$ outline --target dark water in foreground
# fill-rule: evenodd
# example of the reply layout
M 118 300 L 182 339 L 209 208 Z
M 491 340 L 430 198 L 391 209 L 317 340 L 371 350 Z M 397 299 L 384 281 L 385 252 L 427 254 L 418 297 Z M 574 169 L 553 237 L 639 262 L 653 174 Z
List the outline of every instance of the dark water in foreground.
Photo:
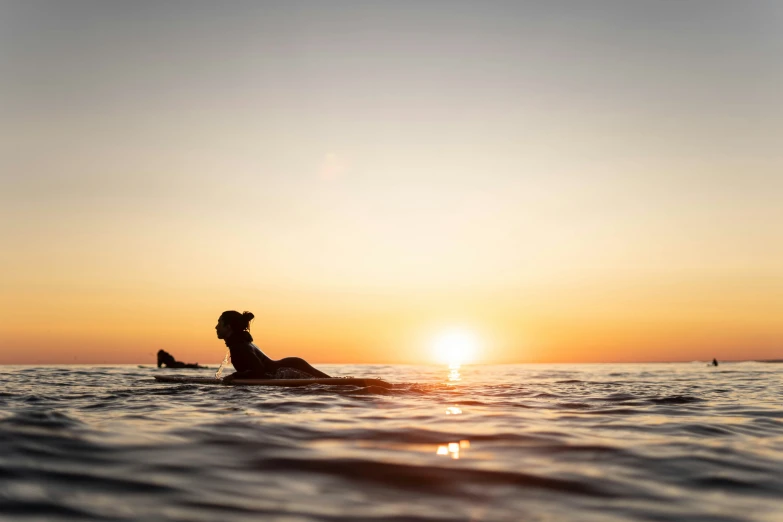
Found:
M 641 365 L 539 365 L 462 367 L 460 380 L 449 381 L 447 369 L 436 367 L 390 366 L 323 367 L 336 375 L 375 376 L 402 384 L 394 390 L 314 387 L 291 389 L 157 384 L 151 377 L 157 373 L 184 374 L 189 371 L 132 367 L 0 367 L 0 520 L 109 520 L 230 521 L 266 519 L 292 521 L 361 521 L 618 520 L 783 521 L 783 364 L 729 363 L 714 369 L 695 363 Z M 190 371 L 193 376 L 210 376 L 214 371 Z

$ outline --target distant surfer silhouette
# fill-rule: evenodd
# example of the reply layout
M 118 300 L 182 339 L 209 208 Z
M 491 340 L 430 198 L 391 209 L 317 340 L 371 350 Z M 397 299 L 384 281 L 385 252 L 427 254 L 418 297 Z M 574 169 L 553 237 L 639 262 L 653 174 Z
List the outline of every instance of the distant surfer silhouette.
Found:
M 717 367 L 719 365 L 718 361 L 714 358 L 713 357 L 712 366 Z
M 159 368 L 163 366 L 167 368 L 189 368 L 194 369 L 205 368 L 207 367 L 201 366 L 197 363 L 186 363 L 178 361 L 169 353 L 161 349 L 157 354 L 157 365 Z
M 236 379 L 281 379 L 304 378 L 331 378 L 327 374 L 318 370 L 299 357 L 288 357 L 275 361 L 268 357 L 253 343 L 253 339 L 248 331 L 250 322 L 255 316 L 250 312 L 225 311 L 221 315 L 215 328 L 218 339 L 224 340 L 230 352 L 231 360 L 236 372 L 223 378 L 223 382 L 230 382 Z

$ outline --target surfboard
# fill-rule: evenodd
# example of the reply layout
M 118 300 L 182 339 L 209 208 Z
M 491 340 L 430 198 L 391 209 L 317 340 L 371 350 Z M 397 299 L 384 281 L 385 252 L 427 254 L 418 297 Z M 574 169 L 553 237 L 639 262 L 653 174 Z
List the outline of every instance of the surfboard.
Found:
M 288 387 L 295 387 L 306 386 L 315 384 L 333 386 L 343 386 L 348 385 L 368 387 L 369 386 L 376 386 L 384 388 L 392 388 L 392 384 L 380 379 L 368 378 L 358 378 L 347 377 L 343 378 L 292 379 L 237 379 L 228 384 L 229 385 L 269 386 Z M 157 375 L 153 377 L 158 381 L 167 383 L 220 385 L 224 384 L 222 380 L 208 377 L 202 377 Z

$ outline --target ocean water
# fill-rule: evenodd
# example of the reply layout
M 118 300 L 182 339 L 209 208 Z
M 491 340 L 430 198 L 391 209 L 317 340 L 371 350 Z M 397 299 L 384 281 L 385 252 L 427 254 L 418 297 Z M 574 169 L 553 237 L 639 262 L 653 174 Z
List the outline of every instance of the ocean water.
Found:
M 783 521 L 783 364 L 725 363 L 714 369 L 702 362 L 685 364 L 464 366 L 456 370 L 434 366 L 322 366 L 335 375 L 374 376 L 398 383 L 393 390 L 351 387 L 261 388 L 156 383 L 152 377 L 159 374 L 214 375 L 214 370 L 170 370 L 131 366 L 0 367 L 0 520 L 301 521 L 629 521 Z

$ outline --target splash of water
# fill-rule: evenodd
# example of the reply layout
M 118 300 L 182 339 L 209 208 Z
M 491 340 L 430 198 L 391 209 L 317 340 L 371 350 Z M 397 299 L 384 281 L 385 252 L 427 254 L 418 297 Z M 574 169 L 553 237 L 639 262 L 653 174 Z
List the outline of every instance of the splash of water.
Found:
M 227 364 L 229 358 L 230 352 L 230 348 L 226 353 L 223 360 L 220 365 L 217 371 L 216 370 L 215 378 L 217 379 L 221 379 L 222 374 L 224 366 Z

